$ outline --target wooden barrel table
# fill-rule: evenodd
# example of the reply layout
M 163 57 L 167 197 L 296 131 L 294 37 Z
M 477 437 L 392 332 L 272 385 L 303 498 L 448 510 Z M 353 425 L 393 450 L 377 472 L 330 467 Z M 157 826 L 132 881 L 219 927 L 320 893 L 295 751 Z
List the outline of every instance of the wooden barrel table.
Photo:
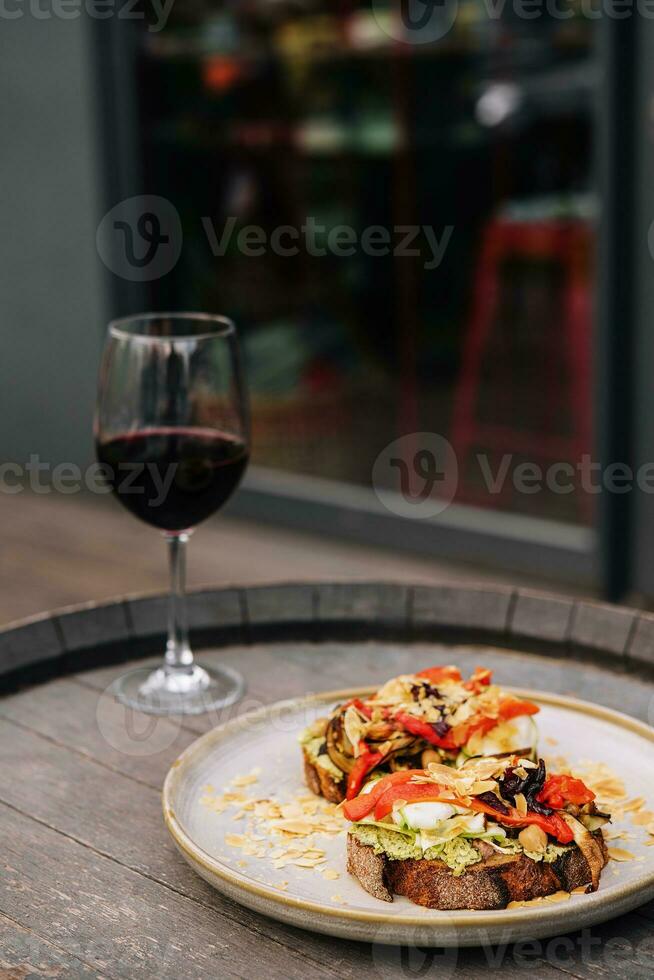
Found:
M 188 597 L 192 636 L 201 661 L 229 664 L 244 674 L 248 691 L 240 704 L 211 715 L 177 718 L 140 715 L 117 704 L 106 690 L 128 661 L 157 662 L 162 652 L 166 597 L 138 597 L 67 609 L 11 626 L 0 633 L 0 753 L 0 835 L 2 855 L 0 890 L 0 977 L 15 980 L 35 978 L 185 979 L 210 977 L 335 978 L 436 976 L 470 978 L 484 975 L 556 977 L 639 978 L 654 974 L 654 902 L 604 925 L 553 940 L 482 949 L 408 950 L 342 941 L 284 926 L 228 901 L 196 876 L 177 853 L 163 825 L 160 795 L 165 773 L 182 750 L 211 726 L 260 705 L 304 693 L 373 684 L 432 663 L 456 663 L 467 671 L 479 663 L 492 668 L 499 683 L 579 696 L 652 723 L 654 698 L 654 616 L 633 610 L 512 589 L 359 584 L 291 585 L 196 592 Z

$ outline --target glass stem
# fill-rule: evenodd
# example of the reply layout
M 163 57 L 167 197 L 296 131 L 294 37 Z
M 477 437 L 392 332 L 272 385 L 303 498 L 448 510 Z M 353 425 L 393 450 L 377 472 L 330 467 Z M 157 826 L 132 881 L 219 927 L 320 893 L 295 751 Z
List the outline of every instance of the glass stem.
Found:
M 187 670 L 193 663 L 193 655 L 189 644 L 185 588 L 186 568 L 186 547 L 189 537 L 187 533 L 165 535 L 169 548 L 170 586 L 168 626 L 168 637 L 165 658 L 166 668 L 174 670 Z

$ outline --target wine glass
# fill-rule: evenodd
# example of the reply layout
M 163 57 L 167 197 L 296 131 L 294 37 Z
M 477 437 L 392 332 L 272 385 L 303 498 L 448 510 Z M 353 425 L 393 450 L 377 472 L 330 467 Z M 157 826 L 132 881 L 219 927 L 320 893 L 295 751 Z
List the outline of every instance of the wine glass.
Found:
M 241 480 L 249 459 L 249 413 L 234 323 L 224 317 L 191 313 L 149 313 L 110 322 L 101 365 L 94 429 L 97 455 L 109 485 L 123 505 L 136 516 L 163 532 L 169 551 L 171 581 L 168 620 L 168 637 L 163 665 L 153 672 L 148 668 L 134 669 L 115 681 L 113 691 L 120 702 L 151 714 L 197 714 L 234 703 L 245 691 L 242 676 L 227 666 L 205 667 L 195 663 L 189 643 L 185 599 L 185 552 L 193 528 L 225 504 Z

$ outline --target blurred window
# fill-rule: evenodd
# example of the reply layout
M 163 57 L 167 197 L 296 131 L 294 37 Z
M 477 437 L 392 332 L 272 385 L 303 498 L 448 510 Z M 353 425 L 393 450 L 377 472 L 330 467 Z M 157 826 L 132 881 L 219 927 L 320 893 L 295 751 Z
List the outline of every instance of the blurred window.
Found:
M 413 432 L 437 433 L 451 442 L 458 460 L 457 502 L 580 524 L 591 524 L 590 496 L 579 491 L 576 466 L 592 446 L 590 362 L 593 339 L 594 225 L 598 208 L 593 181 L 593 104 L 596 86 L 595 24 L 574 0 L 565 5 L 567 16 L 520 17 L 521 6 L 470 0 L 434 5 L 433 41 L 402 41 L 398 6 L 379 1 L 251 0 L 242 3 L 197 1 L 174 5 L 164 30 L 144 32 L 139 68 L 145 187 L 172 200 L 182 219 L 185 246 L 174 272 L 152 284 L 154 307 L 219 311 L 234 317 L 243 335 L 253 402 L 254 463 L 370 487 L 375 460 L 390 442 Z

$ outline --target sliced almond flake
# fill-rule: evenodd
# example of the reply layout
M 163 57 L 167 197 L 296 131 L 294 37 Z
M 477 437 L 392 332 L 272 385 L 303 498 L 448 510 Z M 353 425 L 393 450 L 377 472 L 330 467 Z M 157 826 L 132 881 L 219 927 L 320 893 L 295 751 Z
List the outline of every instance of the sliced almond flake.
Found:
M 246 843 L 246 839 L 243 835 L 237 834 L 227 833 L 224 838 L 225 842 L 228 846 L 237 847 L 242 847 Z
M 280 805 L 280 809 L 283 819 L 292 819 L 304 816 L 303 815 L 302 808 L 296 803 L 285 803 Z
M 295 866 L 303 868 L 311 869 L 315 868 L 319 865 L 324 865 L 325 861 L 324 859 L 319 859 L 301 858 L 295 860 L 291 863 Z
M 275 884 L 274 885 L 275 888 L 281 891 L 285 891 L 288 887 L 288 881 L 283 881 Z
M 333 868 L 327 868 L 322 871 L 323 878 L 327 880 L 335 880 L 340 878 L 340 873 Z
M 331 896 L 331 900 L 337 903 L 342 904 L 347 904 L 347 903 L 340 894 L 336 894 Z
M 632 823 L 637 826 L 647 826 L 651 823 L 654 824 L 654 812 L 647 810 L 640 810 L 640 811 L 633 813 L 631 817 Z
M 550 903 L 555 903 L 570 900 L 570 892 L 563 890 L 561 890 L 556 892 L 549 895 L 544 896 L 545 902 Z
M 252 773 L 248 775 L 237 776 L 232 780 L 231 785 L 237 787 L 245 787 L 253 784 L 258 781 L 258 774 Z
M 472 785 L 469 791 L 471 795 L 480 795 L 486 792 L 491 792 L 496 788 L 497 784 L 495 780 L 485 780 L 476 782 Z
M 613 797 L 617 799 L 626 799 L 627 795 L 624 784 L 620 779 L 613 775 L 600 777 L 594 777 L 592 773 L 585 772 L 586 778 L 596 793 L 596 795 Z
M 591 786 L 590 788 L 594 791 L 596 798 L 610 807 L 614 807 L 615 809 L 619 809 L 622 814 L 624 814 L 622 807 L 624 796 L 622 790 L 617 790 L 612 791 L 608 789 L 603 789 L 600 787 L 595 787 Z
M 639 797 L 631 800 L 624 804 L 622 808 L 625 812 L 629 812 L 642 810 L 645 805 L 646 801 L 643 797 Z
M 312 832 L 312 825 L 307 821 L 296 819 L 289 819 L 287 820 L 282 819 L 273 821 L 271 824 L 272 829 L 282 831 L 289 834 L 305 836 Z
M 618 862 L 624 862 L 634 860 L 635 856 L 634 854 L 627 850 L 622 848 L 608 848 L 608 853 L 611 860 Z
M 245 811 L 244 810 L 240 810 L 233 814 L 232 817 L 233 820 L 239 820 L 243 819 L 246 815 Z
M 538 897 L 531 900 L 526 900 L 522 901 L 518 900 L 509 902 L 506 907 L 507 909 L 528 908 L 537 905 L 543 905 L 543 898 Z
M 518 812 L 522 817 L 527 814 L 528 807 L 527 806 L 527 801 L 524 795 L 518 792 L 515 796 L 515 805 Z
M 322 833 L 333 834 L 339 834 L 343 832 L 346 826 L 343 822 L 329 821 L 325 821 L 323 822 L 314 822 L 314 826 L 316 830 Z
M 626 799 L 626 794 L 622 788 L 608 784 L 601 785 L 588 783 L 589 787 L 595 792 L 597 798 L 606 801 L 618 804 L 622 807 Z
M 560 774 L 568 772 L 570 764 L 566 757 L 560 755 L 558 756 L 549 756 L 545 758 L 545 760 L 548 771 L 555 771 Z
M 220 814 L 226 811 L 230 805 L 228 802 L 220 799 L 215 799 L 212 804 L 210 808 L 215 812 Z
M 621 839 L 628 839 L 629 835 L 623 830 L 619 830 L 611 828 L 602 828 L 603 837 L 607 841 L 611 841 Z

